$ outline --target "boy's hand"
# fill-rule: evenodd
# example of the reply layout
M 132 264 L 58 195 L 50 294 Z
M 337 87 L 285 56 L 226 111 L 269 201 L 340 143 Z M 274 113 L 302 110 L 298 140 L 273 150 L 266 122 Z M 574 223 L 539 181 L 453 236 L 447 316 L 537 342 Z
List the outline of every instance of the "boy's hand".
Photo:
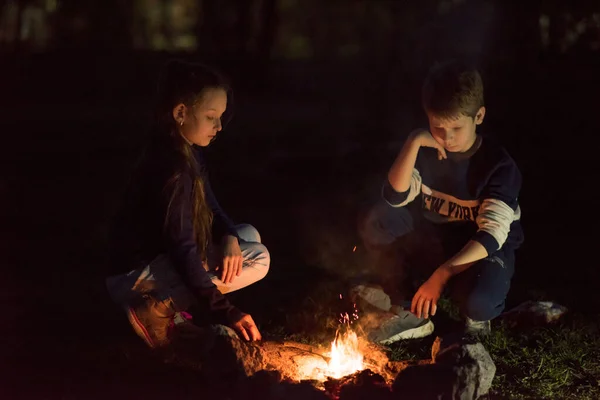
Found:
M 438 152 L 438 158 L 439 160 L 447 158 L 446 151 L 443 146 L 438 143 L 433 137 L 430 132 L 423 130 L 418 130 L 411 133 L 410 138 L 411 141 L 420 147 L 426 147 L 435 148 Z
M 431 276 L 418 290 L 413 298 L 411 306 L 411 312 L 415 314 L 419 318 L 427 318 L 436 314 L 437 308 L 437 302 L 448 279 L 443 274 L 436 271 Z

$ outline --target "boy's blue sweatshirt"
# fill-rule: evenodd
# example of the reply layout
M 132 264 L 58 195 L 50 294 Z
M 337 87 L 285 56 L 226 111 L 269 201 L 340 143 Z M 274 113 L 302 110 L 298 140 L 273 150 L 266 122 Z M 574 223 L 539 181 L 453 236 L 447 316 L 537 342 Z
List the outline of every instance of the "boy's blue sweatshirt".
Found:
M 522 183 L 522 176 L 516 164 L 505 149 L 490 138 L 478 136 L 474 145 L 466 153 L 447 153 L 448 159 L 438 160 L 436 148 L 421 148 L 412 175 L 410 189 L 404 192 L 396 192 L 387 179 L 384 185 L 382 195 L 387 202 L 394 207 L 403 207 L 419 197 L 424 217 L 431 222 L 441 224 L 477 224 L 477 231 L 473 237 L 465 238 L 465 242 L 471 240 L 481 243 L 490 255 L 505 246 L 518 247 L 523 239 L 520 221 L 521 212 L 518 200 Z

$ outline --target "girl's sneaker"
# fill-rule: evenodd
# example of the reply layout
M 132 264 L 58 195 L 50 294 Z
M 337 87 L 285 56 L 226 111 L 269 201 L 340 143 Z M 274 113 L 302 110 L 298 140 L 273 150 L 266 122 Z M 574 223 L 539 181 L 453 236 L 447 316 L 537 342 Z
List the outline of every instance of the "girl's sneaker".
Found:
M 169 330 L 172 325 L 176 313 L 171 300 L 159 301 L 150 295 L 146 294 L 135 299 L 125 306 L 125 310 L 129 321 L 134 330 L 144 341 L 152 349 L 163 347 L 169 344 Z

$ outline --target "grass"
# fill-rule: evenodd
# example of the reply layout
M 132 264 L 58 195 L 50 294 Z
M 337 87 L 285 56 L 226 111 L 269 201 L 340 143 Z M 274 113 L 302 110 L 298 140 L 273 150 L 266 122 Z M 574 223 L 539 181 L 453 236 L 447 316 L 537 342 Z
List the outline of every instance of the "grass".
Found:
M 496 363 L 497 369 L 493 390 L 493 394 L 503 398 L 590 399 L 600 398 L 600 340 L 597 323 L 585 320 L 582 316 L 577 316 L 554 327 L 543 327 L 520 333 L 516 333 L 501 325 L 483 342 Z

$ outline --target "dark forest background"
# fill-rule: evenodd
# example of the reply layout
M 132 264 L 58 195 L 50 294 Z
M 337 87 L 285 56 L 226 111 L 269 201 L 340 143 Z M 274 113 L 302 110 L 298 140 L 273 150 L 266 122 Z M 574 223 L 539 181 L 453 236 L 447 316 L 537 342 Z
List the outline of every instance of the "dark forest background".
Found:
M 417 2 L 373 0 L 103 0 L 0 1 L 0 240 L 2 277 L 0 281 L 6 370 L 20 380 L 41 379 L 49 393 L 67 377 L 74 359 L 96 357 L 92 338 L 103 337 L 96 311 L 103 295 L 98 289 L 105 267 L 106 232 L 131 167 L 149 126 L 157 77 L 164 62 L 173 57 L 209 63 L 220 68 L 233 79 L 235 116 L 210 150 L 212 184 L 223 206 L 237 222 L 250 222 L 259 229 L 273 257 L 270 276 L 237 301 L 264 324 L 281 316 L 323 275 L 347 277 L 356 238 L 356 215 L 373 197 L 408 131 L 427 124 L 419 100 L 421 82 L 433 62 L 462 57 L 478 64 L 484 79 L 488 112 L 481 131 L 501 139 L 525 176 L 521 200 L 526 241 L 519 253 L 510 303 L 530 299 L 553 299 L 588 315 L 598 315 L 597 219 L 598 123 L 600 83 L 600 3 L 591 1 L 424 0 Z

